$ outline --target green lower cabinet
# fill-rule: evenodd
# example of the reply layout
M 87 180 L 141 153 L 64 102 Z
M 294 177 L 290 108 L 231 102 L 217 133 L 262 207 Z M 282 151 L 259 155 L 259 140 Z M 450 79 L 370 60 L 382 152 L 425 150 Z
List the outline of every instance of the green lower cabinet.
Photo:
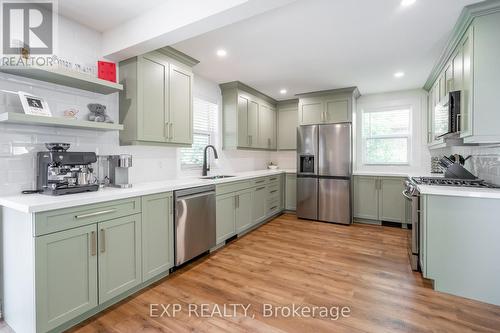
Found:
M 353 188 L 353 213 L 354 217 L 365 220 L 384 221 L 402 223 L 406 223 L 405 212 L 405 200 L 402 194 L 404 187 L 404 178 L 398 177 L 384 177 L 362 176 L 355 176 Z
M 174 266 L 174 242 L 173 209 L 172 192 L 157 194 L 142 197 L 142 273 L 143 281 L 146 281 L 162 273 L 164 273 Z
M 354 187 L 353 194 L 354 198 L 353 202 L 354 210 L 353 215 L 358 218 L 374 220 L 378 220 L 379 215 L 378 214 L 379 209 L 378 194 L 378 178 L 376 177 L 354 176 Z
M 103 303 L 123 293 L 136 286 L 142 282 L 141 257 L 141 214 L 133 215 L 104 222 L 98 223 L 98 232 L 99 262 L 98 266 L 99 278 L 99 303 Z
M 236 193 L 236 212 L 235 217 L 236 233 L 242 232 L 251 227 L 253 223 L 252 213 L 253 205 L 253 193 L 252 189 L 243 191 Z
M 97 267 L 98 263 L 97 254 L 97 229 L 95 224 L 46 235 L 35 238 L 36 253 L 35 257 L 36 263 L 35 276 L 36 286 L 37 332 L 46 332 L 90 310 L 98 305 Z
M 236 205 L 236 196 L 233 192 L 228 194 L 220 195 L 216 197 L 216 243 L 218 244 L 223 242 L 227 239 L 235 235 Z
M 295 211 L 296 209 L 296 175 L 294 174 L 286 174 L 285 193 L 285 209 L 288 210 Z
M 382 178 L 380 182 L 379 197 L 380 198 L 379 203 L 380 206 L 379 211 L 379 219 L 385 221 L 405 223 L 405 203 L 406 201 L 402 193 L 404 189 L 404 180 L 400 178 Z
M 256 224 L 262 221 L 266 218 L 268 207 L 268 199 L 267 186 L 260 186 L 253 189 L 253 210 L 252 208 L 253 223 Z

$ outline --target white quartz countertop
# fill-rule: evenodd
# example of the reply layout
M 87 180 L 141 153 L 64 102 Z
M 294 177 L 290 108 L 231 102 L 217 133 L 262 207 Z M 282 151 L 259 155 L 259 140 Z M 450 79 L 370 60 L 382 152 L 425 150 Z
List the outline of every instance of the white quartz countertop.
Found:
M 132 188 L 123 189 L 115 188 L 105 188 L 95 192 L 90 192 L 58 196 L 54 196 L 39 194 L 22 194 L 4 197 L 0 197 L 0 205 L 9 208 L 26 213 L 32 213 L 65 208 L 127 198 L 171 191 L 193 187 L 231 182 L 263 176 L 267 176 L 284 173 L 295 173 L 295 170 L 287 169 L 280 169 L 276 170 L 262 170 L 246 172 L 230 173 L 223 173 L 229 175 L 234 175 L 235 177 L 214 180 L 204 179 L 200 179 L 199 177 L 176 179 L 154 182 L 134 184 Z

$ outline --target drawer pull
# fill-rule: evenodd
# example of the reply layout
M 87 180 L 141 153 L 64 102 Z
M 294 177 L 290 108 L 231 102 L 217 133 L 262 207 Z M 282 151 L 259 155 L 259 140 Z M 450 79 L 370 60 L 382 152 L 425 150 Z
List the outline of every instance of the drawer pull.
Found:
M 112 209 L 108 210 L 101 211 L 85 214 L 79 215 L 75 215 L 75 219 L 80 219 L 102 215 L 116 212 L 116 209 Z
M 270 182 L 271 181 L 277 180 L 277 178 L 270 178 Z
M 264 187 L 260 187 L 255 190 L 258 191 L 264 189 L 265 189 L 265 185 Z
M 270 193 L 274 193 L 278 191 L 276 190 L 272 190 L 274 191 L 270 191 Z
M 265 182 L 265 178 L 264 180 L 259 180 L 254 182 L 257 184 Z
M 273 210 L 277 208 L 277 206 L 274 206 L 269 209 L 272 210 Z
M 95 256 L 97 253 L 97 248 L 96 233 L 97 232 L 93 231 L 91 233 L 91 256 Z
M 105 244 L 106 246 L 105 241 L 106 241 L 105 234 L 105 229 L 102 229 L 100 230 L 101 234 L 101 247 L 100 252 L 103 253 L 105 252 Z

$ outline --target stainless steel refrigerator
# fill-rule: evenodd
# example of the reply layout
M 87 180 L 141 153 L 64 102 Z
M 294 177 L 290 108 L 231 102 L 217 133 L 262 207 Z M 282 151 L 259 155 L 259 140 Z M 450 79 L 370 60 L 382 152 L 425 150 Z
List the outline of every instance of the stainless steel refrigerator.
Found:
M 352 220 L 352 200 L 351 189 L 352 167 L 352 123 L 339 123 L 337 124 L 311 125 L 299 126 L 297 136 L 297 217 L 343 224 L 350 224 Z

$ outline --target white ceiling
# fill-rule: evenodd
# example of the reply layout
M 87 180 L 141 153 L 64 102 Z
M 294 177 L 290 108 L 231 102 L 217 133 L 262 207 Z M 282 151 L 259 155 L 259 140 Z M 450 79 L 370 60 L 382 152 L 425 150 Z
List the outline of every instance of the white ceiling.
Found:
M 239 80 L 277 99 L 290 99 L 297 93 L 353 86 L 358 86 L 362 94 L 416 88 L 422 87 L 439 56 L 463 7 L 478 0 L 417 0 L 414 5 L 404 8 L 400 6 L 400 0 L 299 0 L 291 4 L 173 45 L 177 49 L 201 61 L 195 68 L 195 73 L 219 83 Z M 228 55 L 224 58 L 218 58 L 214 52 L 219 48 L 227 49 Z M 403 71 L 407 74 L 401 79 L 394 78 L 393 73 Z M 280 88 L 286 88 L 289 92 L 284 96 L 279 94 Z
M 103 32 L 137 16 L 165 2 L 165 0 L 58 0 L 58 9 L 60 14 L 77 22 L 100 32 Z

